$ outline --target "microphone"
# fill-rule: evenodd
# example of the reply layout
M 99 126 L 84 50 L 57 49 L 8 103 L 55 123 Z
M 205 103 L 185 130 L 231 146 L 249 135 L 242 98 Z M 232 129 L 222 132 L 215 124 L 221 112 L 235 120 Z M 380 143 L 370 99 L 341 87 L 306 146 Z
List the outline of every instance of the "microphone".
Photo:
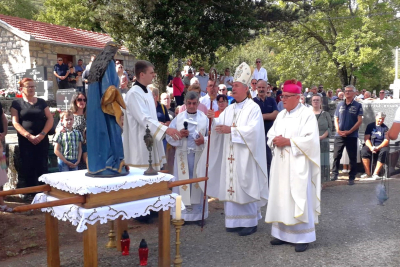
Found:
M 183 126 L 184 124 L 184 129 L 187 130 L 188 130 L 188 122 L 186 121 L 184 121 Z M 186 136 L 186 138 L 187 138 L 187 137 Z

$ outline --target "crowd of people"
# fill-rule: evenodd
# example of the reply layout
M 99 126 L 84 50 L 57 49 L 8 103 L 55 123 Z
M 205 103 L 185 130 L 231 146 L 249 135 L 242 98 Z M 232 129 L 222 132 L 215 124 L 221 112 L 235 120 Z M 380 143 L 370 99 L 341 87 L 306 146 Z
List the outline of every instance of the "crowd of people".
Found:
M 207 165 L 209 180 L 207 194 L 224 202 L 226 232 L 235 232 L 242 236 L 250 235 L 256 232 L 258 221 L 261 217 L 260 207 L 268 203 L 265 221 L 272 224 L 272 245 L 295 244 L 295 251 L 300 252 L 307 250 L 309 243 L 316 240 L 315 228 L 320 212 L 321 181 L 338 179 L 340 160 L 346 147 L 350 163 L 348 184 L 353 186 L 356 175 L 358 129 L 362 122 L 363 109 L 359 101 L 373 99 L 368 91 L 360 93 L 351 85 L 338 89 L 334 96 L 332 90 L 324 91 L 323 85 L 315 86 L 302 92 L 303 86 L 300 81 L 290 80 L 274 88 L 268 81 L 267 70 L 262 67 L 261 59 L 256 59 L 254 71 L 247 63 L 241 63 L 232 77 L 229 67 L 215 80 L 210 80 L 202 65 L 197 75 L 191 60 L 167 82 L 174 89 L 160 94 L 160 90 L 151 85 L 155 77 L 154 66 L 148 61 L 138 61 L 135 65 L 135 79 L 130 89 L 128 76 L 119 61 L 109 61 L 105 74 L 108 78 L 88 76 L 83 73 L 97 66 L 94 56 L 86 68 L 79 59 L 77 66 L 64 66 L 61 58 L 53 71 L 61 89 L 68 82 L 77 88 L 77 94 L 73 97 L 70 110 L 63 113 L 53 138 L 60 171 L 75 171 L 80 162 L 87 162 L 94 143 L 102 142 L 105 149 L 103 140 L 90 139 L 91 144 L 87 145 L 87 136 L 96 136 L 91 131 L 100 124 L 99 119 L 90 116 L 98 107 L 85 108 L 88 98 L 101 99 L 105 97 L 91 91 L 101 78 L 109 83 L 100 86 L 114 85 L 119 90 L 112 95 L 122 107 L 122 112 L 105 118 L 106 132 L 110 134 L 122 136 L 123 157 L 117 157 L 129 166 L 146 169 L 148 165 L 148 151 L 143 139 L 146 128 L 150 130 L 154 139 L 153 154 L 153 166 L 158 170 L 164 169 L 173 174 L 176 180 L 182 180 L 205 176 Z M 20 173 L 26 184 L 18 187 L 37 185 L 39 176 L 47 172 L 48 136 L 53 124 L 53 118 L 45 101 L 35 97 L 35 82 L 26 77 L 20 84 L 23 97 L 13 102 L 11 108 L 12 122 L 18 134 L 22 166 Z M 382 166 L 387 160 L 389 137 L 395 139 L 400 131 L 400 118 L 395 118 L 395 125 L 391 133 L 384 123 L 385 114 L 380 112 L 376 114 L 376 122 L 369 124 L 365 133 L 365 145 L 360 154 L 365 168 L 365 179 L 379 179 Z M 172 189 L 181 196 L 186 208 L 181 217 L 187 222 L 193 221 L 200 224 L 203 211 L 203 198 L 204 184 L 199 183 L 189 186 L 182 186 Z M 322 109 L 322 102 L 326 97 L 330 101 L 338 101 L 333 122 L 330 114 Z M 329 138 L 333 136 L 333 124 L 336 129 L 333 168 L 330 172 L 329 149 Z M 377 155 L 377 165 L 373 171 L 370 166 L 373 155 Z M 81 88 L 86 79 L 90 84 L 88 94 Z M 104 165 L 96 167 L 91 163 L 92 168 L 107 169 Z M 385 98 L 385 91 L 380 91 L 380 99 Z M 205 205 L 205 219 L 208 215 L 208 205 Z M 117 141 L 110 146 L 119 146 Z M 210 151 L 206 153 L 208 142 Z M 123 163 L 113 162 L 119 166 Z

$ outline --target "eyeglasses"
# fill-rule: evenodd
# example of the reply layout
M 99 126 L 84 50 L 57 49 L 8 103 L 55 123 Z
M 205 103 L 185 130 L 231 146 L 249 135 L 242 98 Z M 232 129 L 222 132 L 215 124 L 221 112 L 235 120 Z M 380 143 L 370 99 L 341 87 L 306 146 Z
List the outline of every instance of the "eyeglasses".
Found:
M 64 61 L 62 59 L 58 59 L 58 61 Z
M 386 92 L 380 92 L 380 94 L 384 94 Z
M 291 97 L 296 96 L 298 95 L 280 95 L 280 98 L 281 100 L 290 98 Z
M 219 89 L 219 91 L 226 91 L 228 89 Z
M 87 102 L 87 99 L 79 98 L 76 100 L 79 102 Z
M 270 94 L 272 92 L 269 91 L 267 92 L 266 93 L 266 94 Z
M 28 88 L 32 89 L 36 89 L 36 86 L 24 86 L 24 88 L 27 88 L 30 89 Z
M 256 61 L 256 63 L 261 63 L 261 61 Z
M 201 71 L 205 71 L 205 69 L 198 69 Z
M 256 83 L 251 83 L 254 85 L 258 84 L 255 82 Z

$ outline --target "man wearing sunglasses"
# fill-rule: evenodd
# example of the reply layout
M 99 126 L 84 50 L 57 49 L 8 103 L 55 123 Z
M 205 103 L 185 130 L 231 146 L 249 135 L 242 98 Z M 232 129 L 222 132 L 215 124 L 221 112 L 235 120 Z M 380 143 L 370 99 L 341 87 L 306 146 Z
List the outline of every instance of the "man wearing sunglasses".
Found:
M 254 70 L 252 78 L 257 80 L 255 81 L 257 81 L 261 79 L 267 82 L 268 82 L 267 71 L 266 69 L 261 66 L 261 60 L 262 59 L 258 58 L 256 60 L 256 69 Z
M 205 73 L 205 69 L 202 65 L 199 69 L 199 74 L 195 76 L 199 81 L 201 89 L 201 97 L 205 96 L 207 93 L 207 83 L 209 79 L 208 75 L 209 74 Z
M 272 126 L 275 119 L 279 112 L 277 106 L 275 99 L 271 98 L 271 90 L 268 84 L 264 80 L 260 80 L 257 84 L 258 97 L 253 98 L 254 102 L 260 106 L 261 112 L 263 117 L 264 123 L 265 136 L 267 136 L 268 131 Z M 267 164 L 268 176 L 269 178 L 270 167 L 272 158 L 272 154 L 269 146 L 266 146 L 267 158 Z M 265 141 L 268 141 L 267 137 Z
M 67 89 L 68 87 L 68 82 L 67 78 L 70 72 L 68 67 L 67 65 L 63 63 L 63 59 L 62 58 L 58 58 L 57 63 L 54 67 L 54 72 L 53 72 L 56 77 L 59 90 L 60 89 Z
M 250 93 L 252 98 L 255 98 L 257 95 L 258 94 L 257 89 L 257 81 L 256 79 L 252 79 L 251 82 L 251 86 Z

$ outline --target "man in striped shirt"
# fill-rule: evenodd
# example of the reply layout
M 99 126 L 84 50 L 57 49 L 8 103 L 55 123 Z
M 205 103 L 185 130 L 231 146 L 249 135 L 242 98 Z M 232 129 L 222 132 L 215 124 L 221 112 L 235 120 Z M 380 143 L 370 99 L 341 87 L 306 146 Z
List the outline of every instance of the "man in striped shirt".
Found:
M 54 152 L 58 158 L 58 166 L 60 172 L 78 170 L 78 165 L 80 161 L 82 153 L 82 144 L 83 138 L 81 132 L 73 129 L 74 117 L 72 111 L 68 111 L 61 114 L 61 122 L 64 128 L 64 130 L 59 133 L 56 140 L 56 144 L 54 148 Z

